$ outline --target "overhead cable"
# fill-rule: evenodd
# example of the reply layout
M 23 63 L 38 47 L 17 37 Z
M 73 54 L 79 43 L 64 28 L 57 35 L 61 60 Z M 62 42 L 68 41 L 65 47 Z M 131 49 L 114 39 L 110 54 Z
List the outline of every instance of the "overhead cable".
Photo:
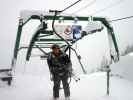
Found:
M 114 22 L 122 20 L 129 19 L 133 18 L 133 16 L 128 16 L 126 17 L 120 18 L 112 20 L 109 22 Z
M 80 12 L 84 10 L 92 5 L 97 1 L 95 0 L 92 1 L 88 3 L 86 3 L 88 4 L 84 6 L 72 13 L 69 15 L 75 15 L 75 14 Z
M 83 0 L 79 0 L 75 2 L 69 6 L 62 10 L 62 12 L 63 12 L 71 7 L 75 5 L 81 1 Z
M 103 12 L 107 10 L 116 6 L 117 6 L 125 0 L 119 0 L 119 1 L 112 3 L 104 8 L 96 11 L 93 13 L 88 15 L 90 16 L 91 14 L 91 16 L 96 14 L 99 13 Z
M 57 12 L 55 13 L 60 14 L 70 8 L 75 5 L 81 1 L 83 0 L 79 0 L 75 2 L 69 6 L 60 11 L 56 10 L 49 10 L 49 12 Z

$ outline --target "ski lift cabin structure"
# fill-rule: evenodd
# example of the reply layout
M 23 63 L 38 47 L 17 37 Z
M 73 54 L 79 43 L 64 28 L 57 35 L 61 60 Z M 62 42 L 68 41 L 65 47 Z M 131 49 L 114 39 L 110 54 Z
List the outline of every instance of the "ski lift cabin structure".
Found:
M 91 17 L 93 16 L 86 17 L 82 16 L 78 16 L 72 17 L 74 16 L 58 15 L 54 15 L 53 13 L 49 13 L 41 11 L 22 11 L 20 15 L 19 23 L 18 28 L 15 45 L 13 57 L 12 62 L 12 67 L 14 66 L 17 59 L 17 57 L 19 50 L 23 48 L 27 48 L 28 49 L 26 57 L 27 62 L 30 59 L 31 55 L 32 49 L 37 48 L 42 52 L 43 52 L 45 57 L 47 57 L 47 53 L 49 53 L 44 49 L 46 48 L 50 48 L 52 44 L 58 44 L 64 51 L 65 52 L 69 50 L 72 50 L 77 54 L 75 50 L 72 47 L 72 45 L 85 36 L 91 34 L 95 33 L 98 31 L 102 31 L 103 28 L 106 28 L 107 30 L 108 37 L 110 49 L 110 56 L 112 60 L 117 61 L 119 58 L 119 52 L 113 28 L 109 23 L 106 18 L 100 17 Z M 39 20 L 40 22 L 40 24 L 37 29 L 35 33 L 33 33 L 33 35 L 28 47 L 21 47 L 20 44 L 21 35 L 22 35 L 23 26 L 24 26 L 31 20 Z M 83 21 L 88 22 L 86 28 L 84 29 L 82 29 L 82 25 L 60 25 L 61 24 L 57 25 L 56 26 L 54 22 L 58 20 L 60 22 L 61 20 L 68 21 Z M 47 27 L 49 23 L 45 22 L 50 20 L 53 21 L 51 25 L 52 29 L 53 30 L 49 30 L 48 27 Z M 69 51 L 69 55 L 70 57 L 70 53 Z M 98 23 L 99 21 L 100 23 L 100 24 Z
M 67 16 L 62 14 L 57 14 L 57 12 L 53 13 L 40 11 L 22 11 L 20 15 L 16 39 L 13 56 L 12 61 L 12 68 L 10 69 L 14 69 L 17 60 L 18 52 L 22 49 L 27 49 L 26 60 L 27 61 L 29 61 L 31 56 L 32 50 L 35 48 L 39 49 L 43 54 L 44 55 L 42 57 L 46 58 L 48 54 L 48 53 L 47 49 L 51 47 L 51 45 L 55 44 L 55 43 L 59 45 L 64 52 L 68 52 L 69 57 L 71 57 L 71 51 L 73 51 L 77 57 L 78 60 L 84 73 L 86 73 L 86 71 L 80 59 L 81 57 L 79 56 L 74 48 L 72 48 L 72 45 L 81 39 L 88 35 L 94 34 L 94 33 L 102 31 L 105 27 L 107 30 L 107 32 L 110 49 L 110 54 L 111 60 L 115 62 L 119 60 L 119 52 L 113 28 L 107 19 L 103 17 L 82 16 Z M 34 32 L 30 41 L 29 46 L 25 47 L 21 47 L 20 44 L 21 35 L 23 34 L 22 31 L 24 26 L 30 21 L 32 21 L 33 20 L 39 20 L 40 22 L 40 24 L 37 29 L 35 33 Z M 88 22 L 87 23 L 85 30 L 84 28 L 83 30 L 82 25 L 78 24 L 79 25 L 74 24 L 64 25 L 63 24 L 55 25 L 56 20 L 57 21 L 59 22 L 64 21 L 72 21 L 76 23 L 78 21 Z M 52 29 L 48 29 L 48 25 L 49 25 L 48 21 L 52 21 L 51 25 Z

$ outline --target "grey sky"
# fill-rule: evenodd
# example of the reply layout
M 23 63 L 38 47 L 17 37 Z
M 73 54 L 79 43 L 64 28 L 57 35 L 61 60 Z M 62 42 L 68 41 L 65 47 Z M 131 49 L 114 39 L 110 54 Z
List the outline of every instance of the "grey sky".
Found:
M 62 9 L 66 7 L 72 3 L 76 1 L 77 0 L 1 0 L 0 3 L 0 23 L 1 21 L 0 28 L 0 47 L 1 45 L 0 54 L 0 66 L 9 66 L 11 62 L 11 58 L 12 58 L 15 40 L 17 31 L 18 19 L 20 11 L 25 9 L 30 10 L 41 10 L 58 9 Z M 88 15 L 93 14 L 101 9 L 105 8 L 111 4 L 113 5 L 114 4 L 120 1 L 121 3 L 117 5 L 117 3 L 115 6 L 105 10 L 105 11 L 98 13 L 97 13 L 93 16 L 105 16 L 110 19 L 114 19 L 128 16 L 133 15 L 132 9 L 133 9 L 132 4 L 133 6 L 133 0 L 108 0 L 96 0 L 96 2 L 89 7 L 82 11 L 77 13 L 79 15 Z M 87 40 L 86 38 L 81 42 L 76 45 L 81 48 L 79 51 L 81 54 L 82 55 L 85 57 L 86 53 L 87 53 L 88 58 L 86 58 L 90 62 L 92 62 L 89 64 L 94 64 L 96 59 L 106 52 L 107 51 L 101 48 L 106 48 L 106 47 L 108 44 L 103 42 L 106 40 L 105 33 L 98 33 L 98 35 L 90 36 L 89 36 Z M 130 20 L 126 20 L 115 22 L 111 25 L 113 25 L 116 36 L 120 50 L 121 50 L 126 47 L 127 44 L 133 45 L 133 38 L 132 40 L 133 34 L 132 35 L 133 29 L 132 30 L 133 23 L 133 19 L 128 19 Z M 77 11 L 77 9 L 81 8 L 86 5 L 88 1 L 92 2 L 94 0 L 81 0 L 83 1 L 72 8 L 66 11 L 65 13 L 70 14 L 76 11 Z M 85 50 L 86 45 L 83 45 L 87 42 L 88 42 L 87 49 Z M 86 51 L 84 55 L 84 50 Z M 88 64 L 87 62 L 86 65 Z

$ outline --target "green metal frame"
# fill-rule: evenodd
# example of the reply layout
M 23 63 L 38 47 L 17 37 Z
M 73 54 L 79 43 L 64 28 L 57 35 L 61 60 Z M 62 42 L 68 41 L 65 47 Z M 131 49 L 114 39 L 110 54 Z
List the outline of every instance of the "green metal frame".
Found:
M 55 42 L 59 44 L 64 51 L 65 52 L 69 50 L 69 57 L 71 57 L 71 49 L 75 53 L 78 59 L 84 73 L 86 73 L 86 71 L 83 66 L 83 65 L 80 60 L 80 58 L 75 49 L 71 48 L 73 47 L 71 46 L 79 40 L 82 39 L 82 37 L 79 39 L 75 40 L 69 39 L 67 40 L 62 37 L 55 32 L 54 34 L 54 24 L 52 24 L 53 30 L 49 31 L 45 29 L 47 29 L 47 27 L 42 25 L 45 25 L 45 20 L 59 20 L 60 18 L 64 18 L 62 19 L 67 21 L 71 20 L 74 20 L 75 18 L 75 17 L 69 16 L 56 16 L 56 13 L 55 16 L 47 15 L 42 16 L 36 15 L 32 15 L 25 21 L 22 20 L 24 19 L 20 19 L 19 22 L 17 34 L 16 39 L 14 50 L 14 52 L 12 62 L 12 68 L 14 67 L 17 60 L 17 56 L 19 51 L 22 49 L 28 49 L 26 57 L 27 62 L 30 59 L 31 55 L 32 49 L 37 48 L 44 54 L 46 58 L 47 52 L 43 49 L 48 48 L 50 48 L 50 45 L 55 43 Z M 20 42 L 22 31 L 23 26 L 29 22 L 31 20 L 40 20 L 40 24 L 38 29 L 37 30 L 34 34 L 30 42 L 30 45 L 27 47 L 20 47 Z M 91 17 L 93 21 L 100 21 L 107 29 L 108 35 L 112 36 L 111 37 L 112 43 L 113 41 L 113 46 L 114 46 L 117 58 L 119 61 L 119 51 L 117 43 L 115 36 L 114 31 L 110 24 L 109 23 L 106 19 L 107 18 L 97 17 Z M 107 72 L 107 95 L 109 95 L 109 74 L 110 70 L 108 71 Z M 90 17 L 76 17 L 79 21 L 89 21 Z M 59 38 L 49 38 L 49 36 L 55 35 L 55 33 L 57 36 Z M 114 60 L 113 56 L 110 52 L 111 61 Z M 84 37 L 85 36 L 84 34 L 83 38 Z M 110 68 L 109 65 L 108 68 Z M 85 34 L 87 35 L 89 34 Z
M 41 39 L 41 37 L 46 37 L 54 35 L 53 31 L 52 30 L 50 31 L 46 30 L 46 27 L 42 27 L 38 29 L 34 34 L 30 42 L 30 44 L 28 48 L 27 57 L 26 55 L 26 60 L 29 60 L 33 48 L 36 48 L 35 44 L 36 45 L 40 48 L 42 48 L 41 45 L 44 45 L 44 47 L 47 45 L 52 44 L 56 42 L 59 43 L 60 41 L 60 44 L 64 44 L 64 46 L 68 46 L 68 44 L 64 42 L 67 41 L 71 44 L 70 45 L 71 47 L 74 43 L 78 41 L 79 40 L 74 41 L 70 39 L 71 40 L 65 40 L 65 41 L 61 38 L 60 37 L 57 39 L 49 38 L 45 38 Z M 12 66 L 14 66 L 14 64 L 17 59 L 18 52 L 20 47 L 20 40 L 22 32 L 22 30 L 23 26 L 29 22 L 31 20 L 40 20 L 40 27 L 43 21 L 44 23 L 46 19 L 47 20 L 59 20 L 60 18 L 64 18 L 62 19 L 68 21 L 72 20 L 71 21 L 75 19 L 75 17 L 70 16 L 56 16 L 46 15 L 42 17 L 42 14 L 41 16 L 37 15 L 31 15 L 24 23 L 23 19 L 20 19 L 19 22 L 18 30 L 16 38 L 15 48 L 14 49 L 14 53 L 12 61 Z M 112 38 L 115 49 L 115 50 L 117 54 L 118 60 L 119 58 L 119 51 L 118 47 L 114 33 L 113 29 L 109 23 L 106 19 L 107 18 L 97 17 L 92 17 L 93 21 L 100 21 L 107 29 L 107 30 L 110 34 Z M 76 17 L 79 21 L 89 21 L 90 17 Z M 49 48 L 48 45 L 47 48 Z M 66 49 L 65 51 L 67 51 Z

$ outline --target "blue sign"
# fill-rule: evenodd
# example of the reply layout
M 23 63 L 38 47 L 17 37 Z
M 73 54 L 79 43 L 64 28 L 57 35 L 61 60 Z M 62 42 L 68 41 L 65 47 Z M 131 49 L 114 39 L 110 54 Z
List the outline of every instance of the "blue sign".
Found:
M 81 25 L 72 25 L 72 27 L 73 39 L 77 39 L 81 38 L 81 29 L 82 29 Z

